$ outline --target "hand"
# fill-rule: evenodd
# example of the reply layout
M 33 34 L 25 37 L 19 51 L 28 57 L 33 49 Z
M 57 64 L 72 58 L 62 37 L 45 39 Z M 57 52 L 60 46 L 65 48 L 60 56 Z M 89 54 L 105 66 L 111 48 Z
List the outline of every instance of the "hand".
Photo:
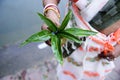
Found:
M 53 21 L 53 24 L 54 22 L 57 26 L 58 28 L 60 24 L 59 22 L 59 19 L 55 12 L 51 10 L 49 10 L 46 15 L 46 17 Z M 44 23 L 41 27 L 42 30 L 48 30 L 48 26 L 45 24 Z M 50 47 L 51 43 L 50 45 L 50 40 L 46 41 L 46 42 Z
M 46 15 L 46 17 L 53 21 L 53 23 L 55 23 L 59 28 L 60 22 L 59 24 L 59 19 L 55 12 L 51 10 L 49 10 Z M 43 25 L 41 28 L 42 30 L 46 30 L 48 26 L 44 24 Z

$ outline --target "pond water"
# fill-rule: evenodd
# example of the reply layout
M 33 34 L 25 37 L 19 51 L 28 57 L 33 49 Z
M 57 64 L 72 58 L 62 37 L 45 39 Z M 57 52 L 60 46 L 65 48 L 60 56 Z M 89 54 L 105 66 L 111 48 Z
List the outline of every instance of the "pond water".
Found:
M 0 0 L 0 46 L 6 45 L 9 44 L 19 43 L 24 40 L 32 34 L 40 30 L 40 25 L 41 27 L 42 23 L 40 19 L 37 14 L 37 12 L 41 12 L 42 14 L 43 9 L 42 4 L 42 0 Z M 61 1 L 59 6 L 62 17 L 63 18 L 64 13 L 65 5 L 67 1 L 68 0 L 61 0 Z

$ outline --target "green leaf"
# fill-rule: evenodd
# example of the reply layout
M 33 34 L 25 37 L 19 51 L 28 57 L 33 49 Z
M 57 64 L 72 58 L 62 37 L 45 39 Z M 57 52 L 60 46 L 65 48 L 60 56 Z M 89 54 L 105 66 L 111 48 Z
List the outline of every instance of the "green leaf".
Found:
M 39 42 L 37 41 L 42 42 L 50 39 L 51 33 L 47 30 L 43 30 L 40 32 L 36 33 L 31 36 L 21 44 L 23 46 L 29 43 L 34 42 Z
M 51 44 L 54 55 L 60 64 L 63 64 L 63 58 L 61 48 L 61 41 L 59 37 L 55 35 L 52 35 L 51 40 L 51 42 L 52 46 Z
M 55 32 L 56 30 L 57 32 L 57 27 L 51 20 L 44 16 L 40 13 L 37 14 L 40 16 L 40 17 L 47 25 L 50 30 Z
M 69 11 L 62 22 L 61 27 L 60 25 L 59 31 L 60 31 L 64 30 L 68 23 L 71 17 L 71 15 L 72 11 Z
M 64 32 L 59 33 L 58 35 L 62 37 L 64 37 L 68 39 L 76 42 L 77 43 L 82 43 L 84 41 L 82 41 L 75 36 L 69 33 L 62 31 Z
M 94 32 L 89 30 L 85 30 L 78 28 L 69 28 L 65 30 L 64 31 L 71 34 L 72 34 L 76 36 L 88 36 L 97 34 L 97 32 Z

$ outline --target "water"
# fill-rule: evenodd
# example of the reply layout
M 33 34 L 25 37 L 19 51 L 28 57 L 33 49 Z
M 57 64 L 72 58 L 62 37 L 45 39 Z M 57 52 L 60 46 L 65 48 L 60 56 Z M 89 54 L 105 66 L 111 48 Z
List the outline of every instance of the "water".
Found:
M 32 34 L 36 32 L 40 31 L 40 27 L 42 24 L 42 23 L 40 19 L 37 14 L 37 12 L 41 12 L 42 14 L 43 9 L 42 4 L 42 0 L 0 0 L 0 46 L 6 45 L 7 44 L 11 44 L 18 43 L 24 40 Z M 66 8 L 64 8 L 67 1 L 68 0 L 65 0 L 63 3 L 63 0 L 61 0 L 59 7 L 61 12 L 62 17 L 63 19 L 64 11 L 65 11 L 64 9 Z
M 37 12 L 43 12 L 42 2 L 41 1 L 43 0 L 0 0 L 0 47 L 3 46 L 5 47 L 0 48 L 0 77 L 4 77 L 3 76 L 16 73 L 22 69 L 26 69 L 39 63 L 41 63 L 48 59 L 48 55 L 49 57 L 53 57 L 52 51 L 51 51 L 50 47 L 48 47 L 44 49 L 38 49 L 38 47 L 37 47 L 39 43 L 35 43 L 29 44 L 23 47 L 19 47 L 19 43 L 20 43 L 34 33 L 40 31 L 41 26 L 43 22 L 40 19 L 37 14 Z M 61 18 L 62 20 L 64 15 L 65 9 L 65 5 L 67 1 L 61 0 L 59 7 L 61 14 Z M 10 46 L 7 45 L 11 44 L 10 45 Z

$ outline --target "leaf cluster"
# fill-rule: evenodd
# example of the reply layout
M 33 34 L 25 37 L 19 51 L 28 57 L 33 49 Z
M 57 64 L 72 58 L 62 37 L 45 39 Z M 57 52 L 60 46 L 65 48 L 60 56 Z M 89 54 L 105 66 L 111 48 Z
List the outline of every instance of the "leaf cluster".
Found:
M 66 29 L 66 27 L 71 17 L 72 12 L 70 11 L 69 11 L 63 20 L 60 26 L 61 27 L 58 27 L 49 19 L 40 13 L 38 13 L 39 17 L 47 24 L 49 30 L 43 30 L 34 34 L 31 36 L 21 44 L 24 45 L 25 45 L 32 42 L 39 42 L 37 41 L 42 42 L 49 40 L 51 40 L 51 45 L 54 55 L 60 64 L 64 63 L 63 62 L 63 56 L 61 48 L 61 40 L 64 38 L 74 41 L 77 43 L 82 43 L 82 41 L 77 37 L 82 36 L 87 36 L 94 35 L 97 33 L 92 31 L 86 30 L 85 30 L 78 28 L 70 28 Z

